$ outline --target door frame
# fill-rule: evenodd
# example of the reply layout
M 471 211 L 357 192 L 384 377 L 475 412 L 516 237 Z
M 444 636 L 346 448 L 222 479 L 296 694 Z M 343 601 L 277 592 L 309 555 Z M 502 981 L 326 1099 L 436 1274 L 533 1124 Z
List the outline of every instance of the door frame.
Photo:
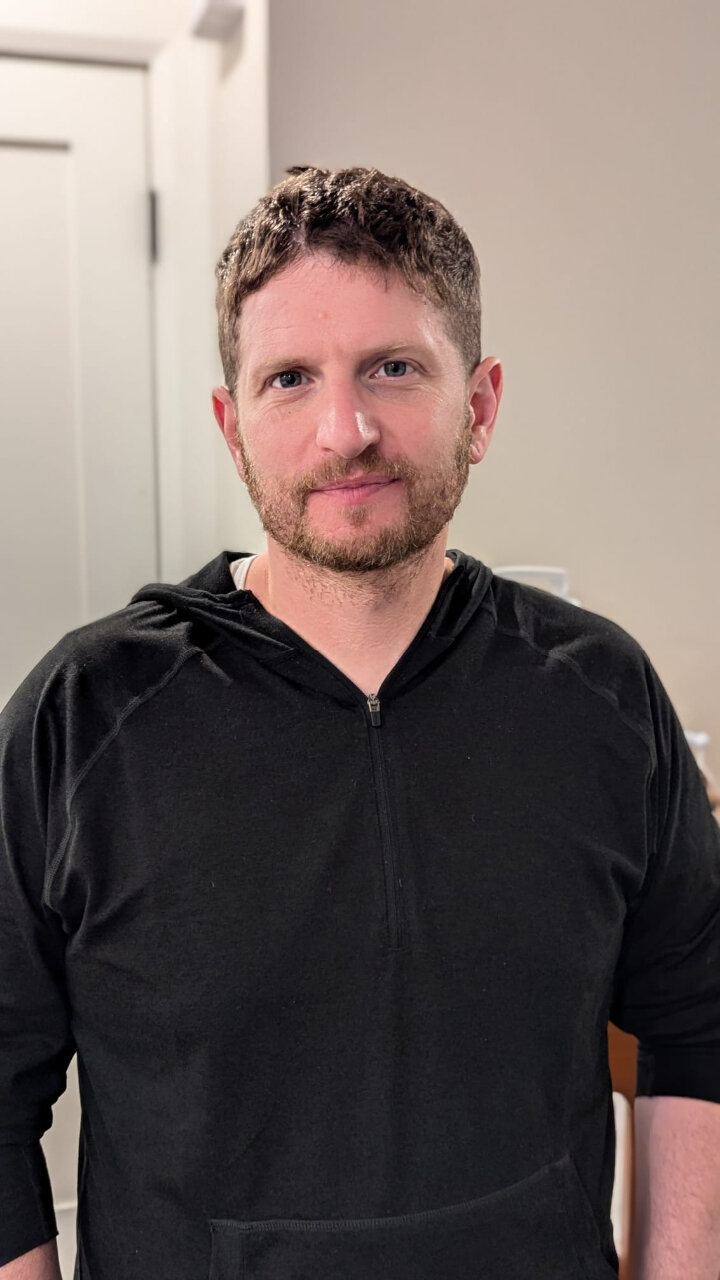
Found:
M 218 45 L 183 33 L 161 41 L 15 30 L 0 26 L 0 55 L 141 69 L 147 73 L 148 189 L 157 192 L 158 259 L 150 264 L 154 418 L 159 541 L 159 578 L 172 581 L 184 577 L 217 551 L 216 445 L 209 424 L 211 387 L 221 378 L 215 338 L 213 270 L 215 257 L 213 222 L 211 155 L 212 95 L 218 72 Z M 149 215 L 148 211 L 148 255 L 150 259 Z

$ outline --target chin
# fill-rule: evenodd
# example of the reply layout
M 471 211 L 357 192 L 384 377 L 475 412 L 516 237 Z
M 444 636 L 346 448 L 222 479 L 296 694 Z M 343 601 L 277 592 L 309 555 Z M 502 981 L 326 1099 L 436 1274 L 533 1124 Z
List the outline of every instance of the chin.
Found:
M 389 569 L 417 558 L 425 552 L 436 536 L 413 540 L 406 529 L 391 529 L 376 531 L 367 537 L 352 537 L 336 538 L 311 535 L 296 540 L 285 549 L 307 562 L 337 573 L 370 573 Z

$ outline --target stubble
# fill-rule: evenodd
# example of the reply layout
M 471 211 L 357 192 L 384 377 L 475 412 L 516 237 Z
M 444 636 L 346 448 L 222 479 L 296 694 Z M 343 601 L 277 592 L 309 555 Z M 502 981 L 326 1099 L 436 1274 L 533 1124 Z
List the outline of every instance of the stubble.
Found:
M 266 533 L 289 553 L 313 565 L 339 573 L 367 573 L 392 567 L 417 558 L 426 550 L 449 522 L 458 506 L 468 481 L 472 433 L 470 416 L 457 434 L 454 449 L 444 466 L 428 471 L 402 459 L 386 460 L 373 444 L 349 464 L 337 460 L 305 476 L 296 484 L 280 486 L 265 482 L 259 474 L 240 435 L 238 439 L 248 492 Z M 338 539 L 313 529 L 308 521 L 307 500 L 311 490 L 341 480 L 351 472 L 356 477 L 359 469 L 365 474 L 385 474 L 389 479 L 403 481 L 406 498 L 406 513 L 395 522 L 363 537 L 361 530 L 371 517 L 371 510 L 363 504 L 346 504 L 342 516 L 358 536 Z

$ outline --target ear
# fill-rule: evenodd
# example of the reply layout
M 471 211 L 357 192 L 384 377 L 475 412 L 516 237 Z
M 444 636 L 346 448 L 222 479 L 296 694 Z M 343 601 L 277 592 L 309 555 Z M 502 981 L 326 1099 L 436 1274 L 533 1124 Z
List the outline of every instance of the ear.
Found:
M 472 415 L 472 441 L 469 460 L 474 464 L 481 461 L 488 449 L 492 436 L 503 389 L 503 376 L 500 362 L 494 357 L 487 357 L 474 370 L 469 381 L 469 404 Z
M 232 397 L 225 386 L 214 387 L 212 394 L 212 402 L 214 415 L 222 432 L 236 468 L 241 478 L 244 479 L 244 469 L 238 434 L 236 410 Z

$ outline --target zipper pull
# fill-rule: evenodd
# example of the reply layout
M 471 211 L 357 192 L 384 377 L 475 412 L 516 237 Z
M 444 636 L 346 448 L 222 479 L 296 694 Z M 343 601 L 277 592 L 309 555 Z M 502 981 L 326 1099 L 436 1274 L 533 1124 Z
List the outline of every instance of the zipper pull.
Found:
M 371 720 L 371 724 L 378 728 L 381 724 L 380 701 L 376 694 L 368 695 L 367 702 L 370 712 Z

